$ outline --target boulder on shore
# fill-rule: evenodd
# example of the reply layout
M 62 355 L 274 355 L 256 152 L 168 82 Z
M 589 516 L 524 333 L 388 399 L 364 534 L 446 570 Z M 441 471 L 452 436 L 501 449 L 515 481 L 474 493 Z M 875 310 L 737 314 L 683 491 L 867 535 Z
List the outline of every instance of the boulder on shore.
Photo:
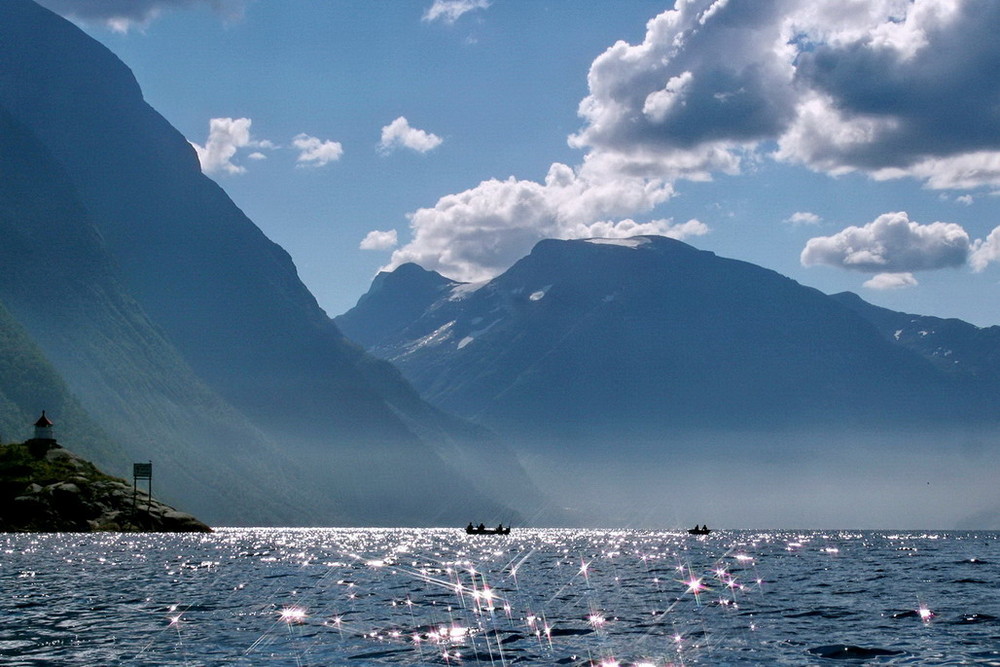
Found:
M 106 475 L 89 462 L 52 441 L 30 441 L 20 444 L 0 445 L 0 532 L 78 532 L 101 531 L 150 532 L 211 532 L 211 528 L 194 517 L 156 500 L 124 480 Z

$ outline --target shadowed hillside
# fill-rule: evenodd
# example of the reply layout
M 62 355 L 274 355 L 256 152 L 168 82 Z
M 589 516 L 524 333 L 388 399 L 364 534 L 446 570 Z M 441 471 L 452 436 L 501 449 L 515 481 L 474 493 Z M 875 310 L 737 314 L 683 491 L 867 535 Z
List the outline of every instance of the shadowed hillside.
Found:
M 300 281 L 287 253 L 266 238 L 213 181 L 202 175 L 194 150 L 182 136 L 145 103 L 132 74 L 114 55 L 69 23 L 26 0 L 0 3 L 0 108 L 5 128 L 4 172 L 16 175 L 0 209 L 0 223 L 18 241 L 2 250 L 13 265 L 0 288 L 0 295 L 94 418 L 134 457 L 169 461 L 169 491 L 192 502 L 184 507 L 213 523 L 428 524 L 468 521 L 469 507 L 486 516 L 518 517 L 508 499 L 529 507 L 542 500 L 503 446 L 490 434 L 445 415 L 423 403 L 393 369 L 345 339 Z M 493 461 L 518 495 L 470 481 L 483 460 Z

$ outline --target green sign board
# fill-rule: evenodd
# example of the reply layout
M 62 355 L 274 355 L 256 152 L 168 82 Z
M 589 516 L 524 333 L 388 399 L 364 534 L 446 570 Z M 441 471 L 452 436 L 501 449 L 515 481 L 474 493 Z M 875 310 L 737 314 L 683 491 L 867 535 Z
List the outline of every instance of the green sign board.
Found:
M 152 463 L 133 463 L 133 477 L 136 479 L 151 479 L 152 475 Z

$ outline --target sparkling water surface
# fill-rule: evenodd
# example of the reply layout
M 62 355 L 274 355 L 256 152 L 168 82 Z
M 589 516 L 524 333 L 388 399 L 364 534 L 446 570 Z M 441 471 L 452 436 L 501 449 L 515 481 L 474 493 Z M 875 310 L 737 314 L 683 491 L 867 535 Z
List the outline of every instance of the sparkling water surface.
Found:
M 865 532 L 719 531 L 700 538 L 677 532 L 585 530 L 515 530 L 510 536 L 468 536 L 460 529 L 221 529 L 210 535 L 146 534 L 0 534 L 0 664 L 13 666 L 64 665 L 512 665 L 790 665 L 833 664 L 1000 665 L 1000 532 Z

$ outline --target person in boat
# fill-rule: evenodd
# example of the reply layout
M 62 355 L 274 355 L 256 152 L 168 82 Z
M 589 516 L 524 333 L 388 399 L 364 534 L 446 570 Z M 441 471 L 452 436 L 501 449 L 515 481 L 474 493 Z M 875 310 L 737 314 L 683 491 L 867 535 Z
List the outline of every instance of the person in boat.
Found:
M 482 523 L 480 523 L 477 529 L 477 530 L 481 532 L 486 530 L 485 525 Z
M 474 532 L 475 529 L 471 521 L 469 523 L 466 528 L 466 533 L 470 533 Z
M 503 527 L 502 522 L 497 526 L 496 531 L 498 534 L 503 533 Z

